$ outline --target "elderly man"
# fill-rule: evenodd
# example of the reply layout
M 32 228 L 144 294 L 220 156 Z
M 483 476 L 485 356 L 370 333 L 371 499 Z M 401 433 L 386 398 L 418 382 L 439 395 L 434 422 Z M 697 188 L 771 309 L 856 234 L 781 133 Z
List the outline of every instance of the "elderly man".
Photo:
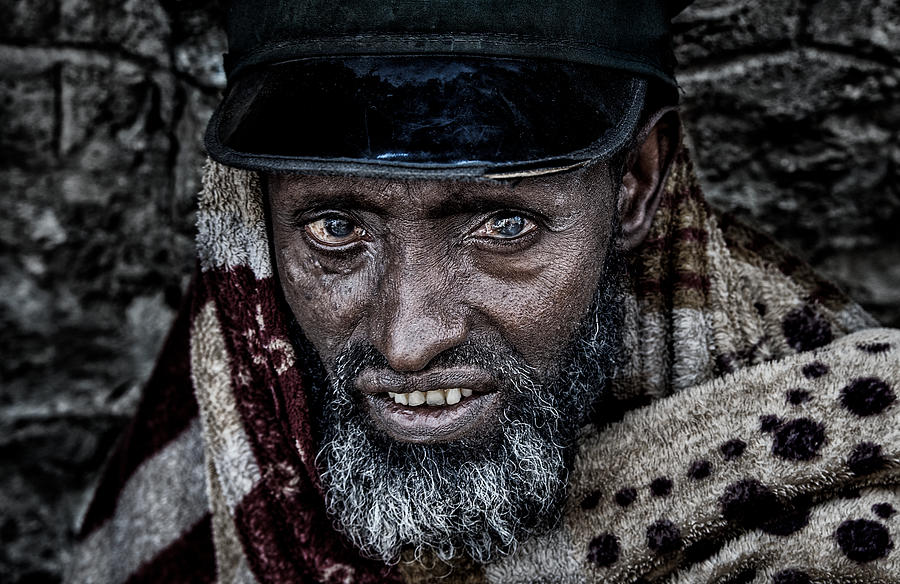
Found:
M 79 582 L 832 582 L 896 582 L 900 577 L 895 511 L 900 464 L 896 395 L 900 372 L 900 333 L 875 328 L 867 315 L 773 243 L 706 207 L 682 146 L 668 27 L 678 2 L 515 2 L 294 3 L 266 0 L 233 4 L 229 24 L 228 89 L 208 128 L 209 156 L 199 214 L 200 270 L 137 414 L 85 518 L 72 580 Z

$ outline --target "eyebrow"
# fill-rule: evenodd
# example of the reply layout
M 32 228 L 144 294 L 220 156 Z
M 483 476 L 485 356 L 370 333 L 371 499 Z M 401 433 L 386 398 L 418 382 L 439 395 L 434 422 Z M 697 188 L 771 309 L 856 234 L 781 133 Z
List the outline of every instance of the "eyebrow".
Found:
M 426 215 L 430 218 L 438 218 L 467 213 L 476 213 L 511 208 L 521 208 L 525 210 L 535 210 L 535 204 L 527 204 L 521 199 L 511 198 L 507 196 L 491 196 L 482 194 L 466 196 L 460 193 L 453 193 L 453 195 L 446 198 L 428 209 Z
M 359 193 L 340 191 L 339 192 L 327 193 L 317 192 L 314 194 L 309 194 L 303 204 L 304 209 L 317 209 L 325 207 L 333 207 L 366 211 L 377 213 L 383 213 L 387 210 L 384 205 L 378 203 Z
M 518 182 L 514 184 L 497 185 L 508 188 L 485 189 L 483 184 L 475 182 L 461 182 L 449 195 L 437 204 L 429 211 L 430 215 L 444 216 L 454 214 L 505 209 L 519 209 L 549 216 L 554 212 L 547 206 L 556 198 L 544 188 L 533 186 L 529 188 L 519 188 Z
M 495 190 L 485 189 L 480 184 L 460 182 L 446 191 L 446 195 L 433 204 L 428 205 L 424 215 L 431 220 L 460 214 L 493 211 L 512 208 L 542 214 L 543 205 L 533 197 L 522 196 L 523 191 L 512 189 Z M 398 208 L 396 198 L 389 198 L 383 202 L 368 195 L 365 190 L 351 188 L 344 190 L 328 191 L 319 191 L 312 189 L 306 193 L 303 205 L 304 210 L 311 210 L 329 207 L 357 210 L 379 214 L 387 214 Z

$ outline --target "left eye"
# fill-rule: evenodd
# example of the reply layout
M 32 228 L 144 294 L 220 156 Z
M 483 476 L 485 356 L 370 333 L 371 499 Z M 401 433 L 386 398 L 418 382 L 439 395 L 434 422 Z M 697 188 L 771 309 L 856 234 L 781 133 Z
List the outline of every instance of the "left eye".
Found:
M 497 215 L 491 218 L 476 231 L 475 230 L 474 235 L 482 237 L 488 237 L 498 239 L 513 239 L 521 236 L 534 230 L 537 226 L 535 222 L 521 215 L 512 213 L 512 214 Z
M 322 245 L 332 247 L 336 247 L 350 244 L 364 238 L 366 231 L 351 221 L 343 218 L 322 218 L 306 224 L 305 229 L 308 235 L 316 242 Z

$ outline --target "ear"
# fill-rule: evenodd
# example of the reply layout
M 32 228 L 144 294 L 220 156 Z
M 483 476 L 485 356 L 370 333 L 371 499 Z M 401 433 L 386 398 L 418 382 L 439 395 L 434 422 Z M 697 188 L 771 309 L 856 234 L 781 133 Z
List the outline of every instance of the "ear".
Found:
M 637 146 L 630 152 L 626 160 L 618 204 L 618 209 L 621 222 L 621 243 L 624 249 L 631 250 L 638 246 L 645 238 L 651 226 L 675 154 L 680 143 L 681 135 L 681 124 L 678 112 L 673 108 L 664 108 L 652 116 L 639 133 L 636 142 Z

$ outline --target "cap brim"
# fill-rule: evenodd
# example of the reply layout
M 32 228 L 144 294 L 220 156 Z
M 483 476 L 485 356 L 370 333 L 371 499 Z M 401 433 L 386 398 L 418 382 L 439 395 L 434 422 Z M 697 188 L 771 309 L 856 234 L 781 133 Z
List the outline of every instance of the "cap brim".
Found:
M 230 84 L 206 131 L 206 147 L 211 157 L 224 164 L 259 171 L 387 177 L 467 179 L 500 178 L 565 170 L 616 152 L 631 137 L 643 107 L 646 81 L 628 74 L 591 65 L 539 60 L 428 56 L 382 56 L 376 57 L 312 58 L 276 63 L 244 72 Z

